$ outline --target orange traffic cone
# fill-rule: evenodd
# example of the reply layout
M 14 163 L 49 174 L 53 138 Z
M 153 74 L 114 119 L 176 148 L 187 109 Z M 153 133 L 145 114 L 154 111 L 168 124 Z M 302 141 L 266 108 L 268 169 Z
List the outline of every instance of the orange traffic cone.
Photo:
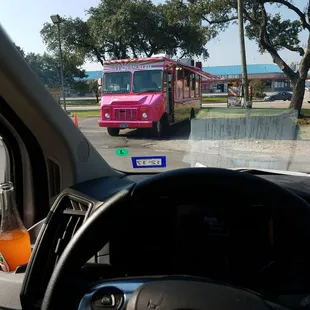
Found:
M 77 113 L 74 113 L 74 124 L 78 127 L 79 127 Z

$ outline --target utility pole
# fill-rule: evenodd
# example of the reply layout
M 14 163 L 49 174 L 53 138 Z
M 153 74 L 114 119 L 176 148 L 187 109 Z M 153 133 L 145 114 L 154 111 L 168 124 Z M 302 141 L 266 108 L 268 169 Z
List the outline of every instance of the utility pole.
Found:
M 51 18 L 52 22 L 57 26 L 58 44 L 59 51 L 60 67 L 61 86 L 62 88 L 63 106 L 65 111 L 67 112 L 66 105 L 66 99 L 64 83 L 63 68 L 63 61 L 61 44 L 61 40 L 60 25 L 62 21 L 59 15 L 58 14 L 56 15 L 52 15 Z
M 242 81 L 244 98 L 245 104 L 247 108 L 251 108 L 253 106 L 252 105 L 249 101 L 249 89 L 247 71 L 246 53 L 245 48 L 244 32 L 243 13 L 243 0 L 238 0 L 238 20 L 239 32 L 240 50 L 241 54 L 242 74 Z
M 63 69 L 63 63 L 62 52 L 61 45 L 60 28 L 60 23 L 57 24 L 58 36 L 59 53 L 60 61 L 60 68 L 61 84 L 62 88 L 63 106 L 65 111 L 67 112 L 66 107 L 66 101 L 65 88 L 64 84 Z

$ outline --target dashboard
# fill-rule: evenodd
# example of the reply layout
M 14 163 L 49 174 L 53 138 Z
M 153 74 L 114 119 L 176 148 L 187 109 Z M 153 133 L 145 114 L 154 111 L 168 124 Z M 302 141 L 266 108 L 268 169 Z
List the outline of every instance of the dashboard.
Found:
M 217 284 L 202 278 L 186 276 L 154 276 L 152 277 L 141 277 L 129 278 L 131 277 L 108 280 L 92 287 L 83 297 L 78 306 L 78 310 L 92 310 L 113 309 L 118 310 L 127 309 L 128 302 L 134 295 L 136 290 L 137 290 L 146 284 L 158 281 L 166 281 L 171 283 L 174 281 L 187 281 L 196 283 Z M 263 300 L 270 310 L 287 310 L 287 308 L 279 306 L 279 304 L 275 304 L 274 302 L 264 298 L 264 296 L 253 292 L 257 296 Z M 153 304 L 144 300 L 144 308 L 153 309 L 157 309 L 158 305 L 153 302 Z M 285 296 L 278 296 L 277 302 L 285 300 Z M 242 299 L 242 288 L 239 292 L 239 299 Z M 223 299 L 230 298 L 224 293 Z M 307 301 L 307 296 L 301 299 L 303 301 Z M 206 294 L 208 297 L 208 288 L 206 285 Z M 249 304 L 249 296 L 247 296 L 247 304 Z M 244 293 L 250 293 L 245 288 Z M 233 291 L 236 288 L 230 287 Z M 261 309 L 260 307 L 256 307 L 256 309 Z
M 144 211 L 149 209 L 137 206 L 129 213 L 119 217 L 119 224 L 110 241 L 111 264 L 120 268 L 128 275 L 183 274 L 208 277 L 239 283 L 248 282 L 258 283 L 257 278 L 260 272 L 274 261 L 273 253 L 276 246 L 274 234 L 274 219 L 271 215 L 263 211 L 261 206 L 257 206 L 257 209 L 243 207 L 244 211 L 241 217 L 231 209 L 216 207 L 206 208 L 200 205 L 176 205 L 168 208 L 167 201 L 163 203 L 156 202 L 156 208 L 149 208 L 154 212 Z
M 126 305 L 130 299 L 133 293 L 142 285 L 146 283 L 155 279 L 150 277 L 140 277 L 142 278 L 129 279 L 131 278 L 122 279 L 107 281 L 104 283 L 99 284 L 93 287 L 91 291 L 83 298 L 79 305 L 79 310 L 100 310 L 104 308 L 125 309 Z
M 117 222 L 113 227 L 109 227 L 110 235 L 98 232 L 98 239 L 106 240 L 105 246 L 87 263 L 89 272 L 86 283 L 89 290 L 82 299 L 79 309 L 94 309 L 102 307 L 102 298 L 107 296 L 106 303 L 113 302 L 116 309 L 121 309 L 134 291 L 147 281 L 152 281 L 159 275 L 170 277 L 176 275 L 185 275 L 189 277 L 197 277 L 248 288 L 255 291 L 279 296 L 284 292 L 292 295 L 310 292 L 310 282 L 309 258 L 304 241 L 294 238 L 295 224 L 286 221 L 272 213 L 263 200 L 239 195 L 247 198 L 237 200 L 230 195 L 225 195 L 225 191 L 209 194 L 206 188 L 205 199 L 196 199 L 196 195 L 186 201 L 181 196 L 172 198 L 166 195 L 159 195 L 131 201 L 130 205 L 117 215 Z M 130 192 L 133 186 L 141 180 L 146 179 L 151 175 L 133 175 L 120 178 L 103 178 L 76 185 L 64 191 L 55 203 L 52 216 L 45 228 L 39 250 L 33 257 L 42 264 L 33 264 L 32 272 L 21 295 L 23 300 L 32 304 L 40 301 L 31 299 L 43 296 L 48 280 L 61 253 L 71 239 L 65 237 L 74 235 L 76 227 L 102 207 L 105 201 L 124 190 Z M 309 181 L 305 178 L 270 175 L 264 175 L 263 178 L 270 178 L 276 183 L 294 192 L 310 202 Z M 31 287 L 38 287 L 38 283 L 43 292 L 31 291 Z M 75 227 L 70 231 L 62 231 L 70 226 Z M 53 252 L 54 243 L 57 251 Z M 72 208 L 77 203 L 77 209 Z M 93 304 L 96 298 L 98 304 Z

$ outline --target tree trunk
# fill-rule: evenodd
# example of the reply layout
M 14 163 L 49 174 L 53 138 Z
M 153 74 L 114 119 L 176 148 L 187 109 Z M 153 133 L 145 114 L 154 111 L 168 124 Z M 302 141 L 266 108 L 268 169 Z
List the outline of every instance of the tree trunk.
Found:
M 293 108 L 299 111 L 300 114 L 300 112 L 302 107 L 305 91 L 305 79 L 299 78 L 298 78 L 296 82 L 293 86 L 293 92 L 292 97 L 289 108 Z
M 249 103 L 249 92 L 248 85 L 249 87 L 247 69 L 246 55 L 245 44 L 244 32 L 243 13 L 244 7 L 243 0 L 239 0 L 237 1 L 238 7 L 238 17 L 239 35 L 240 51 L 241 55 L 242 75 L 243 95 L 245 103 L 245 106 L 248 108 L 252 107 Z
M 299 111 L 299 117 L 300 115 L 302 106 L 305 93 L 305 82 L 308 76 L 308 74 L 310 66 L 310 34 L 309 32 L 308 41 L 308 45 L 304 55 L 301 60 L 300 63 L 298 71 L 298 75 L 295 83 L 293 83 L 293 94 L 292 99 L 290 104 L 290 108 L 293 108 Z

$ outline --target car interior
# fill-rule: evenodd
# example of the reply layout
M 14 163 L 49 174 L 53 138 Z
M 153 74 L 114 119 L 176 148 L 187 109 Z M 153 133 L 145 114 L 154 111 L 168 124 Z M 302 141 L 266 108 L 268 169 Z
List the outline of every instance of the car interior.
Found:
M 310 178 L 305 176 L 284 175 L 253 170 L 234 170 L 215 168 L 187 168 L 158 173 L 125 173 L 111 168 L 39 81 L 0 27 L 0 132 L 7 155 L 5 178 L 13 182 L 16 189 L 16 199 L 23 222 L 29 230 L 33 247 L 30 262 L 11 273 L 0 272 L 0 309 L 140 309 L 241 309 L 310 309 Z

